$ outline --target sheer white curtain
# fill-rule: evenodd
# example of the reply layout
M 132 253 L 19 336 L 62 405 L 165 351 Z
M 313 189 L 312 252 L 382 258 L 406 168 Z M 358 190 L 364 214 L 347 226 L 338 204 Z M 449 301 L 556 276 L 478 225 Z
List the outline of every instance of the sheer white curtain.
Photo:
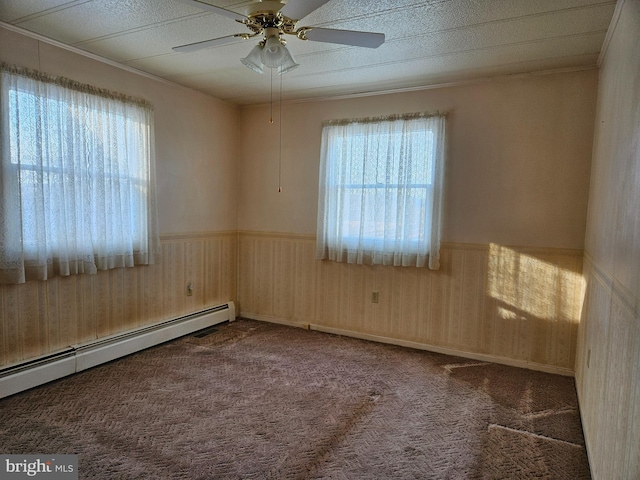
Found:
M 71 81 L 16 67 L 0 65 L 0 283 L 21 283 L 27 280 L 44 280 L 52 276 L 88 273 L 114 268 L 153 263 L 158 251 L 155 193 L 153 112 L 149 103 Z
M 317 244 L 316 258 L 353 263 L 439 268 L 439 260 L 445 145 L 445 115 L 409 114 L 380 118 L 336 121 L 323 124 L 320 169 Z

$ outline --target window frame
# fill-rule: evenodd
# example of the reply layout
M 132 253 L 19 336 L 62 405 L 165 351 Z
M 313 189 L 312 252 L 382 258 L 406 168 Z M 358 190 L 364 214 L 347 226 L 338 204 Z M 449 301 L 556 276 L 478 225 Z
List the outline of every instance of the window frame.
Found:
M 0 193 L 0 214 L 17 218 L 0 222 L 0 283 L 22 283 L 30 279 L 45 280 L 51 276 L 88 273 L 126 266 L 155 263 L 159 254 L 155 189 L 155 160 L 152 106 L 147 101 L 19 67 L 0 64 L 2 79 L 0 91 L 0 133 L 1 137 L 0 168 L 3 178 Z M 23 146 L 38 143 L 25 155 Z M 49 200 L 49 189 L 56 192 Z
M 381 117 L 373 119 L 342 120 L 323 124 L 319 186 L 317 248 L 316 258 L 359 263 L 425 266 L 427 262 L 430 268 L 438 268 L 440 227 L 444 162 L 444 114 L 435 114 L 443 121 L 435 125 L 443 130 L 441 135 L 431 127 L 407 127 L 410 136 L 417 135 L 408 160 L 403 166 L 424 173 L 410 181 L 401 183 L 401 174 L 389 178 L 388 173 L 382 180 L 388 181 L 375 183 L 365 180 L 354 183 L 351 178 L 332 180 L 332 174 L 344 165 L 334 165 L 346 155 L 340 149 L 352 149 L 353 143 L 347 130 L 348 125 L 405 121 L 409 122 L 417 118 L 430 118 L 430 115 L 411 114 L 401 116 Z M 431 209 L 434 197 L 439 196 L 435 222 L 417 216 L 416 221 L 431 225 L 430 230 L 437 229 L 436 242 L 428 242 L 431 233 L 419 228 L 412 238 L 403 238 L 399 250 L 396 244 L 391 250 L 385 232 L 404 224 L 409 207 L 396 216 L 392 224 L 387 217 L 380 222 L 367 219 L 363 221 L 383 224 L 383 230 L 362 223 L 365 216 L 362 205 L 366 200 L 366 191 L 381 190 L 387 197 L 392 189 L 398 192 L 395 198 L 406 199 L 406 192 L 413 190 L 421 193 L 418 198 L 423 213 Z M 345 202 L 337 199 L 357 190 L 362 192 L 360 206 L 356 206 L 354 216 L 341 219 L 343 225 L 331 226 L 326 216 L 334 214 L 339 219 L 339 213 L 326 211 L 338 208 L 334 202 L 344 206 Z M 407 138 L 398 139 L 398 131 L 406 135 L 406 130 L 396 130 L 385 134 L 387 144 L 407 142 Z M 363 150 L 355 160 L 364 166 L 369 161 L 378 162 Z M 415 151 L 420 139 L 433 147 L 428 153 Z M 346 224 L 359 221 L 351 231 L 358 230 L 356 234 L 349 233 Z M 360 142 L 366 151 L 368 138 Z M 428 154 L 432 158 L 415 158 Z M 399 147 L 392 146 L 394 155 Z M 394 157 L 393 162 L 403 163 Z M 353 137 L 362 134 L 353 132 Z M 425 243 L 432 243 L 426 249 Z

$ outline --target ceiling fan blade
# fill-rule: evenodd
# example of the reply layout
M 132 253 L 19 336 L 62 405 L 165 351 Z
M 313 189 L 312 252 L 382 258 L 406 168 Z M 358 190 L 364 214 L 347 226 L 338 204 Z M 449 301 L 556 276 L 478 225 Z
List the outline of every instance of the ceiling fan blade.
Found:
M 220 45 L 226 45 L 224 44 L 234 43 L 242 40 L 242 34 L 237 34 L 199 42 L 197 42 L 180 46 L 174 47 L 171 49 L 174 51 L 183 53 L 187 52 L 191 52 Z
M 300 20 L 329 1 L 330 0 L 290 0 L 280 11 L 281 14 L 291 19 Z
M 332 43 L 371 48 L 376 48 L 383 44 L 385 40 L 385 35 L 381 33 L 366 32 L 345 30 L 309 27 L 307 31 L 305 27 L 304 35 L 308 40 L 328 43 Z
M 177 0 L 185 4 L 186 4 L 209 11 L 228 17 L 241 22 L 247 19 L 247 17 L 241 14 L 219 7 L 202 2 L 198 0 Z

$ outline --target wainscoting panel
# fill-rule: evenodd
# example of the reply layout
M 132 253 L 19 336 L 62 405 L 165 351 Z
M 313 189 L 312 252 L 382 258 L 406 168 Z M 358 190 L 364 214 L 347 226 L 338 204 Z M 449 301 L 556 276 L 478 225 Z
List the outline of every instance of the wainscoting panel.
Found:
M 512 360 L 568 374 L 573 373 L 577 332 L 583 298 L 582 251 L 538 248 L 522 248 L 494 245 L 444 244 L 441 253 L 441 269 L 435 272 L 422 268 L 357 265 L 315 260 L 315 237 L 311 235 L 293 235 L 257 232 L 239 232 L 239 308 L 242 316 L 303 326 L 316 325 L 331 331 L 343 331 L 362 336 L 377 337 Z M 378 292 L 378 303 L 371 303 L 371 292 Z
M 0 366 L 6 366 L 51 353 L 69 346 L 83 343 L 128 330 L 178 317 L 229 301 L 235 301 L 237 285 L 237 231 L 170 235 L 161 236 L 161 261 L 155 265 L 115 269 L 92 275 L 77 275 L 15 285 L 0 285 Z M 193 283 L 193 296 L 187 296 L 187 285 Z
M 587 283 L 584 314 L 580 328 L 580 340 L 578 344 L 582 346 L 577 356 L 576 369 L 576 381 L 587 448 L 594 478 L 623 479 L 640 478 L 640 376 L 640 303 L 618 283 L 592 263 L 590 256 L 585 256 L 585 276 Z

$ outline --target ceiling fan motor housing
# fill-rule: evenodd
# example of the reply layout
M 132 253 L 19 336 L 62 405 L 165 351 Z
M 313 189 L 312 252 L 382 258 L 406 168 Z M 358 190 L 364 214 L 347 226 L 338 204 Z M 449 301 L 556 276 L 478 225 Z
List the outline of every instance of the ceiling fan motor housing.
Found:
M 287 34 L 296 35 L 295 28 L 297 21 L 287 17 L 278 12 L 263 11 L 259 11 L 250 15 L 244 20 L 240 22 L 247 26 L 256 36 L 265 32 L 265 39 L 271 36 L 279 36 L 283 34 Z

